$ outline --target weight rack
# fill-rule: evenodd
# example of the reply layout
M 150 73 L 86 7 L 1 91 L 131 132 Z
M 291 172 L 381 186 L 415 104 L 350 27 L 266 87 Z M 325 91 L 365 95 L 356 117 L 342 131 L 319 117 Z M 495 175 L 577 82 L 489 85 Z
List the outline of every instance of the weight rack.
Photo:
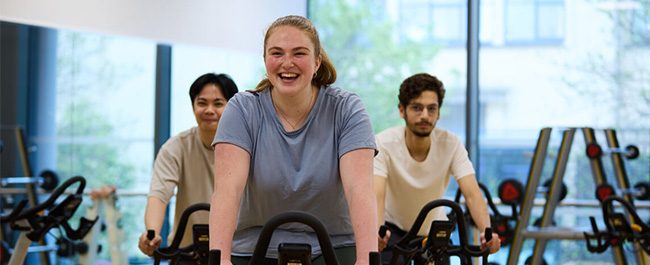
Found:
M 617 184 L 620 189 L 629 189 L 631 188 L 623 160 L 623 154 L 619 153 L 612 153 L 610 154 Z M 606 175 L 603 169 L 603 163 L 601 157 L 595 157 L 590 159 L 591 168 L 596 184 L 599 185 L 607 183 Z M 612 253 L 615 264 L 628 264 L 622 246 L 612 246 Z M 608 144 L 609 148 L 620 148 L 615 129 L 605 129 L 604 131 Z M 582 128 L 586 144 L 597 144 L 594 128 Z M 645 265 L 650 264 L 649 256 L 644 251 L 636 251 L 635 255 L 636 263 Z M 622 198 L 634 206 L 634 196 L 631 194 L 622 194 Z M 632 222 L 632 216 L 629 212 L 625 211 L 625 216 L 628 222 Z M 639 243 L 633 242 L 634 249 L 641 250 Z
M 106 223 L 106 232 L 108 236 L 111 260 L 113 264 L 129 264 L 126 247 L 123 243 L 126 242 L 121 220 L 122 216 L 121 212 L 117 206 L 117 194 L 113 190 L 107 197 L 99 196 L 92 198 L 93 205 L 87 208 L 86 217 L 89 219 L 98 218 Z M 88 246 L 86 253 L 80 254 L 79 258 L 80 264 L 94 264 L 98 253 L 98 244 L 99 236 L 102 232 L 101 225 L 95 225 L 88 234 L 87 233 L 83 240 Z
M 552 222 L 555 209 L 559 203 L 559 199 L 565 171 L 575 133 L 578 128 L 568 128 L 564 129 L 559 152 L 557 158 L 539 227 L 528 227 L 531 213 L 546 155 L 552 128 L 543 128 L 540 133 L 531 166 L 524 196 L 521 207 L 519 219 L 516 226 L 508 258 L 507 264 L 517 264 L 523 244 L 525 239 L 535 239 L 535 245 L 530 264 L 542 264 L 543 256 L 548 240 L 586 240 L 584 233 L 589 231 L 583 228 L 562 228 L 553 226 Z M 624 167 L 622 155 L 618 153 L 612 153 L 612 161 L 616 174 L 618 186 L 622 189 L 629 189 L 629 183 Z M 590 164 L 596 186 L 606 182 L 606 177 L 603 168 L 602 160 L 598 157 L 590 160 Z M 612 248 L 612 252 L 615 264 L 620 265 L 628 264 L 621 246 Z M 581 129 L 587 144 L 596 143 L 594 129 L 586 127 Z M 610 148 L 619 148 L 615 132 L 612 128 L 605 131 Z M 647 255 L 641 251 L 637 251 L 636 256 L 637 264 L 649 265 Z M 628 195 L 625 199 L 632 202 L 632 197 Z M 630 214 L 626 213 L 626 218 L 631 219 Z M 635 248 L 640 249 L 639 244 L 635 243 Z
M 25 134 L 22 128 L 18 126 L 15 126 L 14 130 L 16 142 L 21 163 L 23 175 L 28 176 L 34 176 L 33 171 L 28 156 L 28 148 L 25 139 Z M 39 248 L 33 248 L 46 251 L 38 251 L 42 265 L 50 265 L 51 261 L 48 252 L 52 250 L 49 249 L 45 237 L 37 242 Z M 39 204 L 38 196 L 35 183 L 25 183 L 26 191 L 26 195 L 31 206 L 35 206 Z M 2 226 L 0 224 L 0 241 L 7 241 L 11 235 L 8 231 L 4 231 Z

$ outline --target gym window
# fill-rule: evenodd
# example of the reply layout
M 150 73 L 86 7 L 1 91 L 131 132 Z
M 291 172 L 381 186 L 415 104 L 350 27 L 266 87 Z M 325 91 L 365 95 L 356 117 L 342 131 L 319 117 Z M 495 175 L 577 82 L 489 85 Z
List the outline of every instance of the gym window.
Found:
M 531 44 L 535 45 L 554 44 L 562 44 L 564 37 L 565 14 L 563 0 L 506 0 L 505 5 L 505 43 L 508 45 L 514 45 Z

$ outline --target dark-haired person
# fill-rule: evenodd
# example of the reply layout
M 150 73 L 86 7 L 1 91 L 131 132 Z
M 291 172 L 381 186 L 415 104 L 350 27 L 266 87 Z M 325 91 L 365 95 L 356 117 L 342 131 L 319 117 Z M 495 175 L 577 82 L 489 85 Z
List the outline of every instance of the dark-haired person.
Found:
M 300 16 L 286 16 L 278 19 L 268 28 L 264 41 L 264 59 L 267 77 L 260 82 L 255 90 L 239 93 L 228 103 L 214 141 L 216 159 L 215 166 L 215 189 L 210 212 L 210 248 L 221 250 L 221 264 L 248 264 L 263 226 L 270 218 L 290 210 L 308 212 L 320 219 L 326 227 L 340 264 L 368 265 L 370 252 L 377 251 L 376 203 L 372 189 L 372 171 L 375 146 L 372 126 L 366 109 L 358 96 L 333 85 L 336 79 L 336 70 L 322 47 L 315 26 L 307 19 Z M 313 265 L 324 264 L 316 234 L 310 227 L 296 223 L 275 229 L 266 258 L 262 264 L 278 264 L 277 243 L 309 243 L 312 247 Z
M 465 148 L 457 135 L 435 126 L 440 117 L 440 112 L 445 92 L 443 83 L 435 77 L 422 72 L 404 80 L 399 89 L 399 113 L 407 125 L 390 128 L 376 135 L 376 141 L 379 153 L 374 160 L 374 191 L 377 199 L 379 224 L 387 224 L 389 231 L 383 241 L 392 244 L 404 236 L 414 222 L 422 207 L 433 200 L 442 199 L 448 187 L 451 176 L 455 178 L 465 199 L 474 221 L 480 232 L 490 226 L 490 217 L 483 195 L 475 178 L 475 171 Z M 445 207 L 438 207 L 428 215 L 417 235 L 427 236 L 430 229 L 430 224 L 434 219 L 446 220 Z M 489 248 L 492 254 L 500 249 L 499 235 L 493 233 L 492 241 L 486 242 L 482 231 L 481 236 L 481 249 Z M 415 264 L 423 264 L 422 260 L 415 259 Z
M 189 93 L 191 100 L 193 112 L 198 126 L 194 127 L 168 139 L 161 148 L 155 160 L 145 214 L 145 226 L 147 230 L 155 230 L 156 234 L 155 238 L 150 241 L 145 232 L 139 237 L 139 248 L 144 254 L 152 256 L 154 250 L 159 247 L 162 241 L 160 233 L 163 223 L 166 208 L 177 187 L 176 200 L 173 228 L 168 238 L 172 240 L 182 213 L 189 206 L 196 203 L 209 203 L 213 192 L 214 184 L 214 163 L 215 159 L 211 144 L 217 130 L 217 126 L 227 102 L 238 92 L 238 88 L 232 79 L 226 74 L 219 74 L 207 73 L 196 79 L 191 86 Z M 205 212 L 198 212 L 191 215 L 188 221 L 187 227 L 191 228 L 193 224 L 208 224 L 209 214 Z M 180 246 L 182 247 L 192 243 L 192 229 L 186 229 Z

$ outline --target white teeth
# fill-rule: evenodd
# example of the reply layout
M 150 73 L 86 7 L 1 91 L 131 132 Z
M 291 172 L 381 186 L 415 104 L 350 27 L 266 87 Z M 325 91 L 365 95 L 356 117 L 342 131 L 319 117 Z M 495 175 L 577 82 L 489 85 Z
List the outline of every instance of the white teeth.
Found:
M 283 73 L 279 75 L 281 75 L 281 77 L 289 78 L 292 78 L 297 77 L 297 74 L 289 73 Z

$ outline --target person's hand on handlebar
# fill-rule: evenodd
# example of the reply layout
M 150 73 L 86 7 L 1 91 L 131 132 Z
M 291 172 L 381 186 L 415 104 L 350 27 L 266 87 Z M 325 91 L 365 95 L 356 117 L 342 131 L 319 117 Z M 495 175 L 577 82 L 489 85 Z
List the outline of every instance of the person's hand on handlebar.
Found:
M 154 250 L 158 249 L 162 242 L 162 239 L 160 235 L 156 233 L 155 234 L 154 238 L 150 240 L 147 236 L 148 232 L 143 232 L 141 236 L 139 238 L 139 242 L 138 246 L 142 253 L 147 254 L 145 255 L 152 256 L 154 251 Z
M 381 252 L 386 247 L 391 235 L 391 232 L 383 226 L 383 229 L 380 229 L 380 231 L 378 237 L 378 251 Z
M 494 232 L 492 232 L 491 240 L 487 241 L 486 242 L 485 234 L 483 231 L 481 234 L 481 242 L 480 249 L 483 250 L 487 248 L 491 249 L 490 250 L 490 254 L 496 253 L 496 252 L 500 250 L 501 242 L 498 234 Z

